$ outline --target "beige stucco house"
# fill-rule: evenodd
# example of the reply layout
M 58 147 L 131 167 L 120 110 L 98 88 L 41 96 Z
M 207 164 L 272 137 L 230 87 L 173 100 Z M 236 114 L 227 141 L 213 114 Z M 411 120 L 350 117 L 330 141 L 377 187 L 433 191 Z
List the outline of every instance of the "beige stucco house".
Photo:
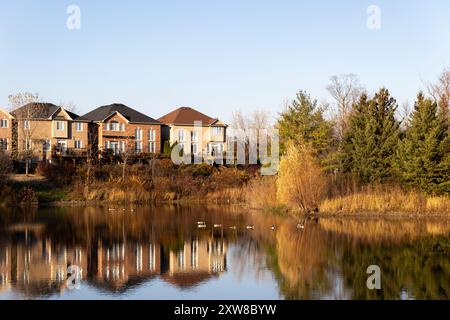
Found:
M 169 141 L 170 145 L 178 144 L 182 145 L 184 154 L 201 155 L 215 155 L 222 154 L 226 149 L 226 133 L 227 125 L 216 118 L 212 118 L 196 110 L 189 107 L 182 107 L 173 111 L 158 119 L 167 126 L 163 129 L 163 140 Z

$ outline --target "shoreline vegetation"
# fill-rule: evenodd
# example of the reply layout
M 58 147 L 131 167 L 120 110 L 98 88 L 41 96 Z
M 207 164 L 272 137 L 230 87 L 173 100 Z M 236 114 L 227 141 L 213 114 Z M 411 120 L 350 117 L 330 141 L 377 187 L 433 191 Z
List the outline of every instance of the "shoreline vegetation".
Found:
M 319 183 L 324 190 L 308 195 L 306 191 L 313 190 L 318 176 L 310 175 L 311 180 L 305 181 L 305 190 L 298 190 L 298 194 L 303 194 L 304 199 L 308 198 L 316 201 L 317 194 L 321 194 L 316 207 L 304 210 L 300 206 L 292 207 L 280 202 L 279 191 L 284 185 L 280 183 L 280 176 L 259 176 L 259 166 L 229 167 L 216 167 L 205 164 L 199 165 L 175 165 L 168 159 L 158 159 L 155 164 L 153 178 L 147 169 L 148 165 L 137 164 L 128 166 L 126 181 L 122 182 L 122 166 L 118 164 L 91 168 L 90 186 L 86 185 L 86 165 L 58 164 L 42 164 L 37 167 L 36 175 L 11 175 L 3 179 L 7 181 L 0 196 L 0 207 L 40 205 L 49 206 L 82 206 L 101 205 L 112 207 L 124 205 L 168 204 L 189 205 L 203 204 L 239 206 L 249 210 L 299 217 L 308 214 L 318 214 L 322 216 L 407 216 L 411 215 L 446 216 L 450 215 L 450 196 L 433 196 L 417 191 L 403 189 L 397 185 L 372 185 L 360 187 L 354 182 L 347 182 L 345 186 L 332 179 Z

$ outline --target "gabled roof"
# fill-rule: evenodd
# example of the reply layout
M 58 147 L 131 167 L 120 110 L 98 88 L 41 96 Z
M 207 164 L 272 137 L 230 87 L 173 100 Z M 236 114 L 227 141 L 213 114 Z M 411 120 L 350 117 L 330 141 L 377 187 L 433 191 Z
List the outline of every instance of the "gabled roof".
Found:
M 201 121 L 203 125 L 210 125 L 219 124 L 219 120 L 216 118 L 212 118 L 192 108 L 188 107 L 181 107 L 173 111 L 158 119 L 161 122 L 170 125 L 194 125 L 194 121 Z
M 0 107 L 0 113 L 4 113 L 6 115 L 10 118 L 14 118 L 12 114 L 11 116 L 11 112 L 10 114 L 7 110 Z
M 101 122 L 113 115 L 113 114 L 118 113 L 127 119 L 130 123 L 141 123 L 158 124 L 162 124 L 156 120 L 125 105 L 116 103 L 114 104 L 99 107 L 92 111 L 82 116 L 80 119 L 85 120 L 96 121 Z
M 60 107 L 50 103 L 32 102 L 34 103 L 29 103 L 11 112 L 11 116 L 12 115 L 17 118 L 28 118 L 38 120 L 51 120 L 56 113 L 60 110 L 64 110 L 70 118 L 75 119 L 79 117 L 79 116 Z

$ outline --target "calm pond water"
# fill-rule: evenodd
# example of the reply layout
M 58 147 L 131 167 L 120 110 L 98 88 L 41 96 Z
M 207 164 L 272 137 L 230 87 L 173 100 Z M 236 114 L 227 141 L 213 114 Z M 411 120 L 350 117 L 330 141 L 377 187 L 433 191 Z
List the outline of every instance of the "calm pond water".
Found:
M 23 210 L 0 209 L 0 299 L 448 299 L 450 295 L 450 220 L 445 218 L 435 219 L 316 218 L 302 221 L 227 208 L 165 206 L 161 207 L 65 208 L 46 208 Z M 369 265 L 379 265 L 381 272 L 381 290 L 369 290 L 366 285 Z M 67 267 L 72 267 L 72 277 Z

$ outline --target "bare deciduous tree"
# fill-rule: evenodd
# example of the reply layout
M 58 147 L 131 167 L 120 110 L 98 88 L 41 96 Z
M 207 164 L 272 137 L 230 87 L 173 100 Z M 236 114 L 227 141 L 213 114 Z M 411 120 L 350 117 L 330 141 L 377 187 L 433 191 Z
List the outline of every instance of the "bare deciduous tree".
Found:
M 253 155 L 253 159 L 256 160 L 259 153 L 259 145 L 261 141 L 261 135 L 266 129 L 268 133 L 273 128 L 273 124 L 271 122 L 271 116 L 270 112 L 265 110 L 259 109 L 247 115 L 240 111 L 235 111 L 232 115 L 232 119 L 230 127 L 232 130 L 230 138 L 234 141 L 242 143 L 245 147 L 245 157 L 247 158 L 249 150 L 249 139 L 253 134 L 256 141 L 256 154 Z
M 131 157 L 135 155 L 136 154 L 136 150 L 135 141 L 133 138 L 129 138 L 125 140 L 124 145 L 124 149 L 120 151 L 122 152 L 120 153 L 122 160 L 122 180 L 124 183 L 126 176 L 126 168 Z
M 444 116 L 448 118 L 450 111 L 450 68 L 446 68 L 441 74 L 438 79 L 436 83 L 431 83 L 427 85 L 429 93 L 430 93 L 439 105 L 441 111 Z
M 36 137 L 34 135 L 38 125 L 37 121 L 30 121 L 40 116 L 41 109 L 38 104 L 32 107 L 22 108 L 22 107 L 31 103 L 35 103 L 40 102 L 39 94 L 34 94 L 27 92 L 26 92 L 8 96 L 11 112 L 13 112 L 15 117 L 18 122 L 18 129 L 22 141 L 22 148 L 17 145 L 18 150 L 22 149 L 20 153 L 25 162 L 26 168 L 25 168 L 27 176 L 29 173 L 29 164 L 33 157 L 35 144 L 42 145 L 42 141 Z M 17 140 L 17 144 L 21 143 Z
M 338 138 L 341 139 L 347 124 L 347 119 L 353 105 L 359 97 L 365 90 L 361 84 L 357 76 L 353 74 L 345 74 L 338 76 L 332 76 L 330 79 L 330 83 L 327 87 L 327 89 L 336 102 L 337 110 L 337 121 L 338 125 L 337 132 Z
M 78 113 L 78 109 L 76 105 L 72 102 L 60 102 L 59 106 L 63 108 L 65 110 L 76 114 Z

